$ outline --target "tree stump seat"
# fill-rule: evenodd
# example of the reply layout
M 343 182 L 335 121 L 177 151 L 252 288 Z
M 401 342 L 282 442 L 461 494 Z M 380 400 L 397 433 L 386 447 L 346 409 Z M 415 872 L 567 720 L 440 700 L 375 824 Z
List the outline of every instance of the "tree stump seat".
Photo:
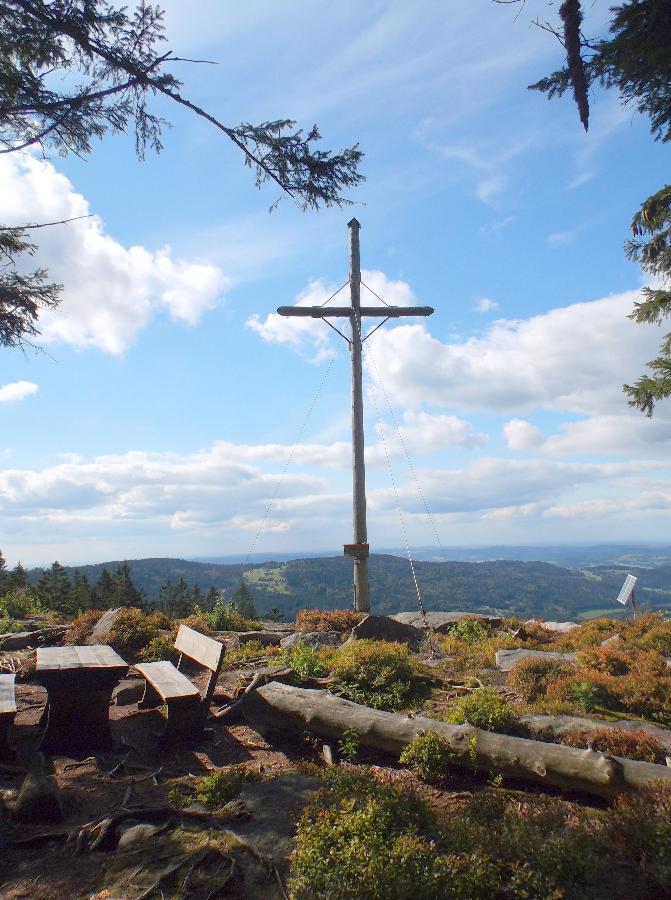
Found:
M 8 737 L 9 731 L 14 722 L 17 710 L 16 706 L 15 689 L 15 674 L 0 674 L 0 758 L 11 756 L 8 741 Z
M 181 653 L 176 667 L 168 661 L 139 664 L 134 667 L 145 680 L 145 692 L 139 704 L 139 708 L 152 708 L 165 705 L 167 709 L 167 727 L 164 738 L 199 731 L 203 728 L 222 663 L 225 649 L 223 644 L 184 625 L 180 625 L 174 647 Z M 180 670 L 185 656 L 210 672 L 203 694 Z

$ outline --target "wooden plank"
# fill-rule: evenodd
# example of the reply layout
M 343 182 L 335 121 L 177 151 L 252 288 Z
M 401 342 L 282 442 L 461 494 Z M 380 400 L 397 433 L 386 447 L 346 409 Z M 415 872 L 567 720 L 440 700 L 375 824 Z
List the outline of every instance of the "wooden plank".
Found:
M 180 625 L 175 643 L 175 647 L 178 651 L 194 660 L 212 671 L 218 670 L 224 649 L 223 644 L 196 631 L 184 625 Z
M 127 668 L 127 663 L 110 647 L 106 645 L 95 645 L 93 646 L 71 646 L 38 648 L 36 668 L 38 672 L 83 669 L 122 669 Z
M 171 699 L 192 697 L 199 698 L 200 694 L 198 690 L 172 663 L 165 661 L 135 665 L 136 670 L 147 680 L 163 699 Z
M 0 674 L 0 715 L 9 715 L 13 716 L 16 712 L 15 685 L 15 674 Z

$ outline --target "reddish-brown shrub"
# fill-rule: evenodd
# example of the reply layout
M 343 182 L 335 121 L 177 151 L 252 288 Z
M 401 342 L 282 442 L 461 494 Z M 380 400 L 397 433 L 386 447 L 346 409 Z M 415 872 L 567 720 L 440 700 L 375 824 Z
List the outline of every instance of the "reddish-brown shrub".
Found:
M 558 660 L 526 659 L 518 662 L 509 674 L 508 683 L 526 702 L 532 702 L 540 699 L 545 696 L 548 686 L 563 676 L 569 676 L 573 668 Z
M 210 635 L 214 633 L 207 620 L 204 614 L 192 613 L 191 615 L 180 620 L 180 623 L 201 633 L 206 635 Z
M 74 645 L 83 645 L 91 635 L 94 627 L 103 614 L 103 611 L 97 610 L 89 610 L 78 616 L 72 623 L 69 629 L 65 634 L 64 643 Z
M 591 669 L 603 674 L 614 675 L 622 675 L 630 672 L 631 662 L 631 656 L 618 648 L 597 646 L 589 648 L 578 652 L 577 657 L 579 664 L 587 669 Z
M 574 651 L 588 647 L 601 645 L 602 641 L 620 632 L 622 625 L 613 619 L 603 618 L 597 618 L 585 622 L 555 640 L 554 646 L 557 650 L 566 651 Z
M 298 612 L 296 618 L 296 631 L 302 633 L 332 630 L 342 632 L 349 631 L 363 619 L 363 614 L 349 610 L 333 610 L 303 609 Z
M 559 742 L 570 747 L 586 748 L 589 742 L 592 749 L 628 758 L 656 763 L 663 763 L 667 752 L 654 737 L 642 730 L 634 731 L 627 731 L 616 728 L 601 728 L 590 731 L 585 731 L 564 735 Z

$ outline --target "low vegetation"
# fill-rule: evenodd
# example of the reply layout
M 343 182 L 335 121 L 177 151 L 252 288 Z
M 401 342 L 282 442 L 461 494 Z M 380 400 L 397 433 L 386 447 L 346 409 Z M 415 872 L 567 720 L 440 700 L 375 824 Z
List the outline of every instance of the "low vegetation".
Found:
M 281 661 L 295 670 L 298 675 L 305 679 L 324 676 L 328 674 L 328 667 L 327 660 L 329 655 L 328 651 L 317 651 L 307 644 L 298 640 L 294 645 L 281 653 Z
M 410 699 L 413 692 L 415 670 L 408 646 L 400 644 L 371 640 L 360 640 L 343 646 L 334 656 L 329 668 L 336 681 L 336 691 L 343 697 L 375 708 L 392 710 L 402 708 Z
M 635 731 L 626 731 L 622 729 L 606 727 L 564 735 L 559 742 L 565 745 L 580 748 L 590 748 L 597 751 L 607 752 L 613 755 L 660 764 L 665 763 L 666 752 L 658 740 L 643 730 Z
M 337 631 L 343 633 L 348 632 L 362 620 L 363 614 L 349 610 L 335 610 L 303 609 L 296 614 L 295 630 L 300 633 L 332 631 Z
M 580 807 L 554 798 L 532 797 L 523 800 L 517 793 L 488 788 L 443 814 L 434 811 L 412 791 L 394 784 L 379 782 L 370 771 L 328 770 L 324 789 L 305 812 L 298 828 L 289 884 L 291 900 L 371 898 L 459 898 L 467 900 L 550 898 L 580 900 L 587 896 L 604 900 L 616 897 L 668 897 L 671 872 L 671 789 L 667 786 L 650 789 L 635 797 L 618 800 L 612 813 Z
M 454 754 L 444 739 L 434 732 L 428 732 L 414 738 L 401 753 L 399 762 L 406 766 L 422 780 L 429 783 L 436 782 L 446 775 L 450 763 L 454 761 Z
M 122 656 L 134 657 L 155 638 L 159 637 L 160 630 L 156 622 L 139 609 L 131 607 L 120 611 L 116 617 L 108 636 L 108 643 Z
M 445 721 L 454 724 L 462 724 L 466 723 L 485 730 L 506 733 L 513 733 L 519 729 L 519 718 L 502 695 L 497 690 L 490 688 L 480 688 L 458 700 L 444 716 Z

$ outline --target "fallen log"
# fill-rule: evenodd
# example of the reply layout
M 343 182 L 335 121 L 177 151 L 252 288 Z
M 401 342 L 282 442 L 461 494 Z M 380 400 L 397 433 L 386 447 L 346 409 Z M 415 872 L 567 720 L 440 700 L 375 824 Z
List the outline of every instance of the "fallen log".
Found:
M 454 752 L 454 764 L 470 768 L 474 766 L 512 777 L 573 792 L 581 792 L 609 799 L 622 792 L 637 790 L 658 779 L 671 780 L 671 769 L 665 766 L 630 760 L 591 750 L 584 750 L 485 731 L 469 725 L 451 725 L 424 717 L 414 717 L 376 710 L 335 696 L 325 691 L 304 689 L 272 682 L 245 696 L 243 706 L 244 715 L 260 730 L 266 724 L 279 728 L 308 729 L 319 736 L 339 739 L 347 728 L 356 731 L 361 745 L 398 755 L 414 737 L 432 731 L 440 735 Z

